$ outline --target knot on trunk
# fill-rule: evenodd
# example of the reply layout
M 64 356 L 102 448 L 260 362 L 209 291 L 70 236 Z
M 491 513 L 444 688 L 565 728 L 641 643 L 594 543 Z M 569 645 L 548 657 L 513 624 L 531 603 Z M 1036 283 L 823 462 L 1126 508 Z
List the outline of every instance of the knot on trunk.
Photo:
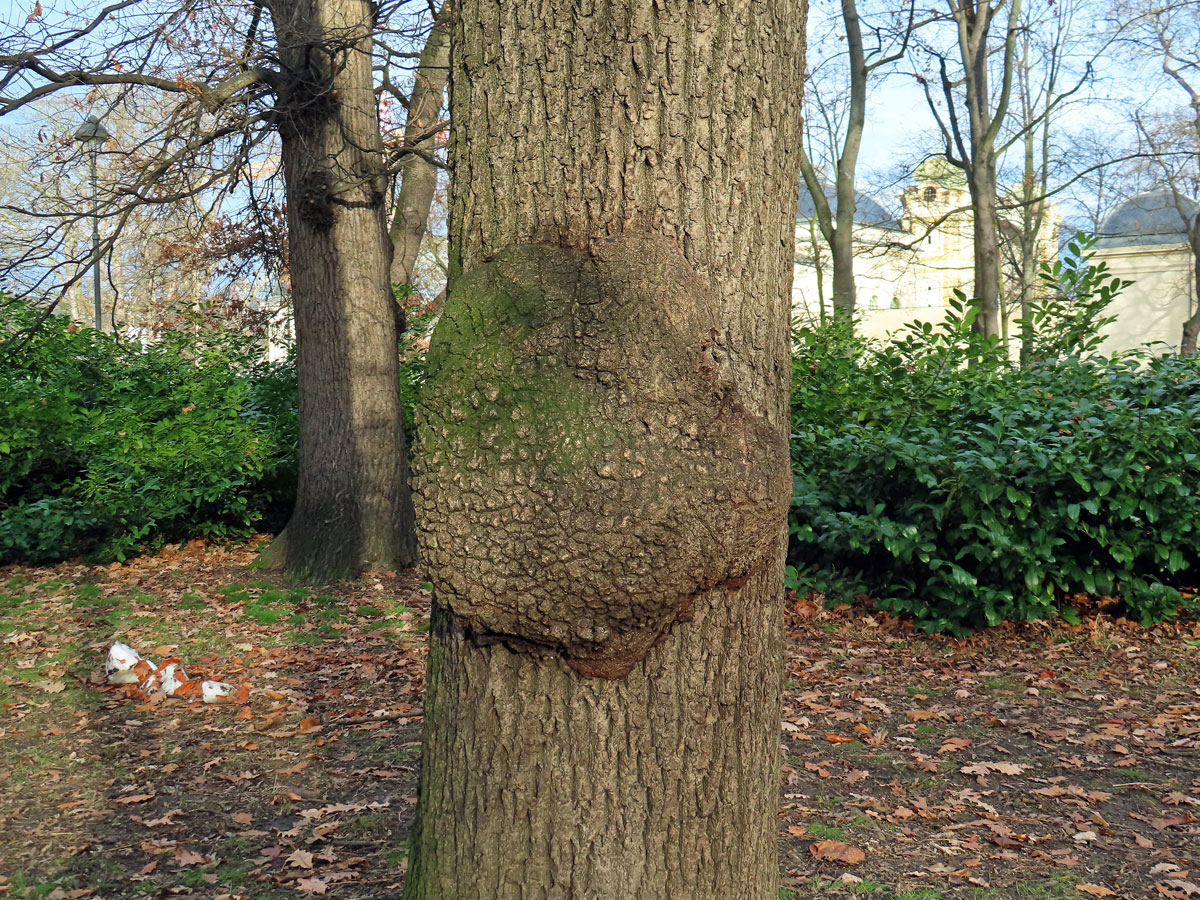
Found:
M 661 236 L 633 233 L 603 241 L 589 251 L 541 245 L 514 246 L 463 275 L 454 284 L 433 339 L 418 414 L 421 433 L 413 481 L 424 552 L 440 600 L 478 640 L 500 640 L 517 649 L 560 653 L 576 671 L 601 677 L 622 678 L 674 623 L 687 616 L 696 593 L 743 578 L 777 545 L 792 486 L 784 433 L 744 408 L 732 383 L 720 376 L 717 298 L 686 261 L 677 245 Z

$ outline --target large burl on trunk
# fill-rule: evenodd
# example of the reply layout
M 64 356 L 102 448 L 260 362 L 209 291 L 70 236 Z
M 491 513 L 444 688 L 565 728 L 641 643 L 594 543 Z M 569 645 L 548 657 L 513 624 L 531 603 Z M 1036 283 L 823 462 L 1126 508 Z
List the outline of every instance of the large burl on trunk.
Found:
M 451 285 L 418 411 L 421 438 L 414 483 L 424 557 L 434 589 L 420 798 L 405 892 L 409 900 L 765 900 L 775 897 L 785 512 L 792 488 L 788 462 L 789 319 L 803 59 L 803 4 L 794 0 L 732 2 L 546 0 L 539 4 L 465 0 L 457 5 L 451 75 Z
M 580 674 L 623 678 L 675 622 L 687 616 L 699 591 L 735 584 L 775 555 L 792 482 L 787 451 L 775 427 L 746 408 L 736 385 L 719 377 L 719 322 L 715 293 L 697 277 L 676 245 L 660 236 L 634 232 L 600 241 L 592 252 L 533 245 L 516 246 L 458 280 L 431 348 L 424 406 L 424 473 L 418 481 L 420 515 L 437 595 L 476 641 L 502 640 L 515 650 L 558 652 Z

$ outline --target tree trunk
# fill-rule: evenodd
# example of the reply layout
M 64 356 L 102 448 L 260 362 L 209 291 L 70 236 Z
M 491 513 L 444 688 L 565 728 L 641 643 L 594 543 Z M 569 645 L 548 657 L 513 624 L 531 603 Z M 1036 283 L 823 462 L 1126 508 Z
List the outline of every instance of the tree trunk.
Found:
M 836 176 L 837 213 L 835 239 L 830 242 L 834 268 L 833 283 L 835 317 L 852 320 L 856 307 L 856 288 L 854 276 L 854 228 L 857 199 L 855 187 L 856 170 L 865 123 L 867 82 L 870 72 L 866 63 L 860 20 L 855 0 L 842 0 L 841 8 L 847 39 L 848 60 L 850 69 L 850 103 L 845 135 L 838 160 Z
M 802 0 L 768 0 L 750 5 L 637 0 L 598 5 L 582 0 L 549 0 L 543 5 L 467 0 L 456 11 L 452 73 L 451 291 L 431 349 L 421 413 L 422 442 L 415 482 L 425 556 L 435 588 L 420 796 L 405 896 L 411 900 L 664 900 L 682 897 L 759 900 L 776 897 L 782 563 L 788 499 L 788 343 L 803 57 Z
M 853 319 L 856 307 L 856 289 L 854 275 L 853 220 L 844 225 L 842 221 L 841 209 L 839 206 L 838 217 L 839 221 L 830 245 L 833 267 L 833 298 L 834 318 L 840 321 L 847 321 Z
M 1020 281 L 1021 344 L 1019 358 L 1022 365 L 1027 365 L 1033 361 L 1035 335 L 1032 319 L 1034 286 L 1033 274 L 1038 267 L 1036 236 L 1036 230 L 1033 239 L 1029 239 L 1027 235 L 1023 236 Z M 1040 230 L 1040 226 L 1035 226 Z
M 1193 268 L 1192 279 L 1193 293 L 1198 295 L 1196 301 L 1197 307 L 1183 323 L 1180 355 L 1186 358 L 1195 357 L 1197 350 L 1197 344 L 1200 337 L 1200 215 L 1188 222 L 1189 246 L 1191 253 Z
M 1000 252 L 997 219 L 994 161 L 977 158 L 968 176 L 973 209 L 974 261 L 974 299 L 978 306 L 978 313 L 972 329 L 987 336 L 1001 336 L 1000 311 Z
M 412 153 L 403 158 L 396 176 L 400 184 L 390 229 L 390 235 L 394 250 L 390 279 L 393 284 L 411 284 L 421 243 L 425 234 L 438 180 L 438 168 L 418 154 Z M 433 151 L 445 87 L 448 79 L 450 50 L 449 11 L 444 3 L 422 49 L 409 104 L 404 133 L 404 144 L 426 153 Z
M 385 161 L 371 77 L 372 19 L 369 0 L 274 0 L 271 9 L 283 64 L 293 79 L 287 94 L 280 98 L 280 128 L 288 217 L 299 392 L 299 483 L 295 510 L 285 530 L 264 554 L 264 561 L 301 576 L 321 580 L 348 577 L 366 569 L 389 570 L 415 562 L 415 540 L 399 394 L 397 345 L 388 272 L 390 253 L 384 205 Z
M 1003 7 L 1005 0 L 1001 0 L 994 6 L 969 0 L 950 0 L 950 10 L 958 28 L 958 47 L 963 66 L 962 87 L 964 91 L 969 123 L 969 149 L 955 115 L 951 115 L 947 143 L 948 158 L 952 158 L 951 150 L 957 149 L 959 156 L 954 161 L 967 175 L 974 220 L 974 298 L 978 311 L 972 330 L 988 336 L 1001 337 L 1000 276 L 1000 251 L 996 193 L 996 140 L 1007 113 L 1011 93 L 1021 0 L 1009 0 L 1009 18 L 1003 46 L 1000 92 L 994 99 L 989 88 L 989 71 L 993 63 L 989 34 L 995 16 Z M 953 105 L 956 84 L 948 77 L 944 62 L 940 71 L 943 90 L 948 104 Z

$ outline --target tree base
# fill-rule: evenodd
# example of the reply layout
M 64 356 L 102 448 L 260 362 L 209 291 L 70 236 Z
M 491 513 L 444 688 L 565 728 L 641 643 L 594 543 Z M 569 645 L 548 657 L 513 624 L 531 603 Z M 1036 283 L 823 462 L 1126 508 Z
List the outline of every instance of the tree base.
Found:
M 384 540 L 371 540 L 346 534 L 333 535 L 309 530 L 306 539 L 292 538 L 292 534 L 299 531 L 294 520 L 259 554 L 257 565 L 264 569 L 316 584 L 330 583 L 353 579 L 367 571 L 388 572 L 412 567 L 417 564 L 418 556 L 410 527 L 407 540 L 401 535 L 390 535 Z
M 774 559 L 737 590 L 714 590 L 697 596 L 695 619 L 679 625 L 622 681 L 582 677 L 557 658 L 514 652 L 502 644 L 476 645 L 446 609 L 435 606 L 431 627 L 419 817 L 413 836 L 406 900 L 673 900 L 680 898 L 769 900 L 777 895 L 777 805 L 782 644 L 781 563 Z

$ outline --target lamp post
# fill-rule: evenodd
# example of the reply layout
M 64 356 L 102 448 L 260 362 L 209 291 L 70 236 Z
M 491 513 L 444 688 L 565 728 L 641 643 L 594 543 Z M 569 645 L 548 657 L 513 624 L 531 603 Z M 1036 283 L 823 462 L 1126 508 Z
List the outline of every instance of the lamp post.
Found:
M 110 136 L 98 117 L 94 114 L 88 116 L 74 134 L 74 138 L 91 150 L 90 166 L 93 195 L 93 226 L 92 235 L 93 281 L 95 321 L 95 329 L 102 330 L 102 316 L 100 296 L 100 248 L 98 224 L 99 219 L 97 158 L 101 146 Z

